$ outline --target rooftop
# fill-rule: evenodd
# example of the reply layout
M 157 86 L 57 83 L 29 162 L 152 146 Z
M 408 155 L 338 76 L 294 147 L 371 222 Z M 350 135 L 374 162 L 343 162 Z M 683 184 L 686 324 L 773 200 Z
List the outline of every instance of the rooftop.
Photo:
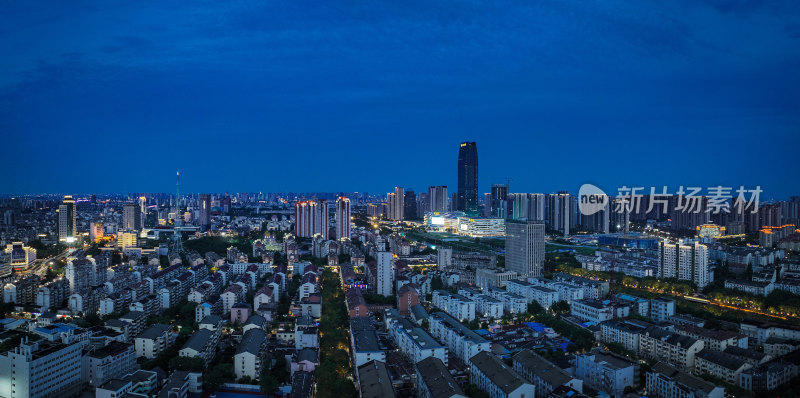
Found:
M 369 398 L 392 397 L 396 396 L 392 384 L 391 379 L 387 370 L 385 363 L 373 360 L 357 368 L 360 387 L 360 396 L 363 398 Z
M 514 391 L 524 384 L 523 379 L 512 369 L 495 356 L 486 351 L 482 351 L 470 358 L 470 362 L 503 391 L 508 394 Z
M 428 388 L 432 397 L 448 397 L 454 395 L 460 395 L 465 396 L 465 394 L 459 386 L 446 367 L 440 359 L 433 357 L 429 357 L 424 359 L 416 364 L 417 372 L 418 376 L 421 380 Z
M 266 340 L 267 335 L 263 330 L 256 328 L 251 328 L 244 333 L 241 343 L 237 346 L 236 355 L 247 353 L 258 356 Z
M 702 379 L 680 371 L 664 363 L 660 362 L 652 366 L 652 371 L 659 374 L 687 387 L 689 390 L 696 391 L 698 390 L 703 391 L 707 394 L 711 393 L 714 389 L 715 385 Z
M 573 378 L 567 372 L 530 350 L 525 349 L 517 353 L 513 358 L 513 362 L 519 362 L 524 368 L 529 369 L 531 373 L 546 381 L 553 386 L 559 386 L 568 382 Z

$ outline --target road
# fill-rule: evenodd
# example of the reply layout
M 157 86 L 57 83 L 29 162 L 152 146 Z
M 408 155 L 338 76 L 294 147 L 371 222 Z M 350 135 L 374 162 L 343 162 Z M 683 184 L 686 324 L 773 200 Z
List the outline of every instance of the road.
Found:
M 50 262 L 54 263 L 61 260 L 65 258 L 75 250 L 73 249 L 68 249 L 63 252 L 55 256 L 50 257 L 45 259 L 37 259 L 34 264 L 29 270 L 30 273 L 34 273 L 40 276 L 44 276 Z

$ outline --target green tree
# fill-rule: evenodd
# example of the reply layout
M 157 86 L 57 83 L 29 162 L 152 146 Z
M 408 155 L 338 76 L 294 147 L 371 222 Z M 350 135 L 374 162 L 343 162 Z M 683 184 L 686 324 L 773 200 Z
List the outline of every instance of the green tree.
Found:
M 490 398 L 489 394 L 482 390 L 476 385 L 471 383 L 464 387 L 464 393 L 470 398 Z
M 205 368 L 205 362 L 202 358 L 196 357 L 189 357 L 177 356 L 170 359 L 168 364 L 169 370 L 180 370 L 196 372 L 202 372 Z
M 527 312 L 532 315 L 544 312 L 544 308 L 536 301 L 533 301 L 527 305 Z
M 431 282 L 431 291 L 441 290 L 444 287 L 442 279 L 439 275 L 436 275 L 432 277 Z
M 555 303 L 551 306 L 551 310 L 556 314 L 558 315 L 562 315 L 569 314 L 571 310 L 569 303 L 566 301 L 562 300 Z

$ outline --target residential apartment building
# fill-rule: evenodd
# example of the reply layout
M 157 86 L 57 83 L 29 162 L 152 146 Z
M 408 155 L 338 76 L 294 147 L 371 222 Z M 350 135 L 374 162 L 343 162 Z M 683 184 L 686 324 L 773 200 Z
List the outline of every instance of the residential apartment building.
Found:
M 704 348 L 704 344 L 702 340 L 698 340 L 691 337 L 669 332 L 654 326 L 646 328 L 640 335 L 639 340 L 639 355 L 645 358 L 657 359 L 686 372 L 690 372 L 694 370 L 695 366 L 695 357 L 698 352 Z
M 513 369 L 529 383 L 535 387 L 535 397 L 546 397 L 555 390 L 562 386 L 567 386 L 579 392 L 583 392 L 583 380 L 574 377 L 562 369 L 532 351 L 527 349 L 523 349 L 512 357 L 513 363 Z
M 443 362 L 437 358 L 433 357 L 429 357 L 416 363 L 415 366 L 417 377 L 417 398 L 466 398 L 466 395 L 455 380 Z
M 0 396 L 11 398 L 66 396 L 76 395 L 80 393 L 82 386 L 81 357 L 82 343 L 68 344 L 54 343 L 45 341 L 29 342 L 26 338 L 15 348 L 0 355 L 0 373 L 7 379 L 0 383 Z
M 535 387 L 527 381 L 510 367 L 501 360 L 489 352 L 483 351 L 471 357 L 468 362 L 470 367 L 470 383 L 475 385 L 482 390 L 487 393 L 490 398 L 520 398 L 535 397 Z
M 238 379 L 247 376 L 254 380 L 260 377 L 266 353 L 267 342 L 267 337 L 266 332 L 258 328 L 253 328 L 244 332 L 241 343 L 237 346 L 234 358 L 234 372 Z
M 447 346 L 450 352 L 451 352 L 467 364 L 471 357 L 480 352 L 491 350 L 491 342 L 485 339 L 473 331 L 462 324 L 456 319 L 444 312 L 434 312 L 429 316 L 430 330 L 432 335 L 440 342 Z
M 575 377 L 582 380 L 587 386 L 599 391 L 602 391 L 612 396 L 622 397 L 626 386 L 635 387 L 639 385 L 639 365 L 636 363 L 614 354 L 600 349 L 595 349 L 588 353 L 575 355 Z
M 139 358 L 143 357 L 149 359 L 153 359 L 157 357 L 159 353 L 163 352 L 167 348 L 171 342 L 170 329 L 169 325 L 155 324 L 148 328 L 134 339 L 134 344 L 136 355 Z
M 414 364 L 426 358 L 433 357 L 440 359 L 444 364 L 448 364 L 447 351 L 447 347 L 441 344 L 423 329 L 419 327 L 408 319 L 401 316 L 396 311 L 390 311 L 386 313 L 387 317 L 386 322 L 388 326 L 389 334 L 397 346 L 397 347 L 410 362 Z
M 432 302 L 434 306 L 446 312 L 460 321 L 470 321 L 475 319 L 475 302 L 472 300 L 459 294 L 453 294 L 443 290 L 435 290 L 432 295 Z
M 658 362 L 646 375 L 646 386 L 648 394 L 651 398 L 724 398 L 725 394 L 725 388 L 714 384 L 692 375 L 678 370 L 664 363 Z

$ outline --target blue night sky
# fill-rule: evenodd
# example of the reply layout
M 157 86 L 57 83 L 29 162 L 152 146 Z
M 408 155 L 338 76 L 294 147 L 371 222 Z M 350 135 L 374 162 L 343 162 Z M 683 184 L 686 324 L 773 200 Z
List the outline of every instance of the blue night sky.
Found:
M 0 128 L 0 193 L 88 193 L 172 191 L 176 169 L 181 169 L 183 191 L 351 191 L 386 192 L 396 185 L 418 189 L 444 184 L 455 190 L 458 142 L 478 141 L 481 192 L 510 176 L 512 192 L 574 191 L 587 181 L 614 193 L 619 186 L 702 185 L 763 186 L 762 200 L 800 194 L 797 159 L 800 142 L 800 1 L 600 1 L 572 0 L 504 2 L 480 1 L 291 1 L 257 3 L 236 1 L 182 2 L 95 1 L 5 2 L 0 13 Z

